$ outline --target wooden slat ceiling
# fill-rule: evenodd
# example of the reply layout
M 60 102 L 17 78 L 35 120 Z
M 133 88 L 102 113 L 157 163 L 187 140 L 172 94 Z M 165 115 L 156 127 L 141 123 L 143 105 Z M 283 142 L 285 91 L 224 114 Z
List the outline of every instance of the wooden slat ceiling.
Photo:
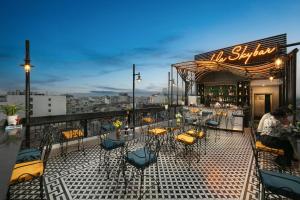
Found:
M 278 68 L 276 68 L 274 62 L 259 65 L 251 66 L 241 66 L 232 64 L 215 62 L 216 61 L 205 61 L 201 60 L 201 61 L 197 60 L 199 61 L 190 61 L 174 64 L 172 65 L 180 72 L 187 72 L 187 71 L 195 73 L 195 81 L 199 81 L 207 74 L 212 72 L 227 71 L 250 80 L 261 79 L 265 79 L 269 78 L 272 73 L 272 75 L 276 74 L 280 74 L 280 73 L 282 69 Z

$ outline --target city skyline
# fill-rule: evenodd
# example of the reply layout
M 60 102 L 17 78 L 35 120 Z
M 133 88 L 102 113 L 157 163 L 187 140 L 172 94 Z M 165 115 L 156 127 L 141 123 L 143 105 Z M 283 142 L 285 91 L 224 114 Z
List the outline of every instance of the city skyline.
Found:
M 142 74 L 142 82 L 137 85 L 137 93 L 150 94 L 160 92 L 167 87 L 167 73 L 170 69 L 171 64 L 188 60 L 193 60 L 195 54 L 221 48 L 278 34 L 287 33 L 289 43 L 298 42 L 300 38 L 300 29 L 295 19 L 300 17 L 300 2 L 293 1 L 283 4 L 279 1 L 233 1 L 225 2 L 217 1 L 213 3 L 192 1 L 188 3 L 181 1 L 153 1 L 149 2 L 133 1 L 90 1 L 84 5 L 73 1 L 53 1 L 49 2 L 31 1 L 18 1 L 18 6 L 11 2 L 4 1 L 0 13 L 3 30 L 0 34 L 0 71 L 1 75 L 0 84 L 0 91 L 20 89 L 24 89 L 24 73 L 19 65 L 23 63 L 25 39 L 29 39 L 31 44 L 31 54 L 32 64 L 36 67 L 32 68 L 31 85 L 32 90 L 39 90 L 59 93 L 112 94 L 122 92 L 130 93 L 132 86 L 132 64 L 135 63 L 138 71 Z M 299 84 L 300 70 L 297 71 L 298 86 Z M 296 96 L 300 96 L 300 88 L 298 87 Z

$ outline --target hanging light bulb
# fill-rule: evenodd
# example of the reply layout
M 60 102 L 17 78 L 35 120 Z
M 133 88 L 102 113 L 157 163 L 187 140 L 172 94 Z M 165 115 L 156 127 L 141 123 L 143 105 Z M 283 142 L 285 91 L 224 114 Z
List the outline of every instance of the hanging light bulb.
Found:
M 282 58 L 277 58 L 275 61 L 275 66 L 278 68 L 280 68 L 283 63 Z
M 274 77 L 272 76 L 270 76 L 269 79 L 271 81 L 273 81 Z

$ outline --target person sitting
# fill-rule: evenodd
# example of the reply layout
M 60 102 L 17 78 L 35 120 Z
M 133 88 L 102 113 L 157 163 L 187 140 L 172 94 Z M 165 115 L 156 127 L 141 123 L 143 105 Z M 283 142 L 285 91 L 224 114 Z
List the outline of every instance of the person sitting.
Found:
M 282 108 L 277 108 L 276 110 L 270 113 L 267 113 L 263 118 L 262 124 L 261 127 L 259 127 L 261 131 L 260 136 L 260 140 L 262 144 L 272 148 L 283 149 L 284 151 L 284 155 L 282 156 L 278 156 L 275 161 L 278 164 L 282 166 L 289 166 L 291 165 L 291 161 L 293 158 L 294 153 L 293 148 L 288 139 L 283 136 L 283 135 L 291 131 L 290 130 L 285 124 L 285 123 L 287 119 L 287 113 L 286 109 Z

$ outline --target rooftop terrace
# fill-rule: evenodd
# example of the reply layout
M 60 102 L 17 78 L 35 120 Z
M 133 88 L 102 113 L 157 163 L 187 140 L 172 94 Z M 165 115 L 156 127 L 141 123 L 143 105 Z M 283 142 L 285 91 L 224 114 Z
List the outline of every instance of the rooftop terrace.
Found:
M 166 144 L 162 146 L 158 160 L 159 181 L 162 190 L 158 191 L 155 181 L 146 176 L 155 174 L 155 165 L 145 169 L 145 180 L 143 186 L 145 193 L 142 198 L 147 199 L 258 199 L 258 194 L 257 179 L 255 175 L 253 156 L 250 143 L 250 128 L 245 128 L 242 132 L 230 131 L 219 131 L 217 138 L 216 131 L 212 129 L 207 129 L 207 148 L 205 153 L 203 145 L 195 147 L 192 151 L 184 156 L 183 155 L 175 156 L 176 151 Z M 138 199 L 139 176 L 135 176 L 129 181 L 126 194 L 124 194 L 125 187 L 122 183 L 122 175 L 118 174 L 119 158 L 117 154 L 113 154 L 109 162 L 111 173 L 108 180 L 105 167 L 99 167 L 100 146 L 98 136 L 91 136 L 85 141 L 86 155 L 81 152 L 75 151 L 71 151 L 66 158 L 60 155 L 58 145 L 54 145 L 54 147 L 46 168 L 44 183 L 44 198 L 49 199 Z M 39 181 L 32 181 L 19 184 L 11 187 L 10 194 L 10 199 L 39 199 Z M 262 163 L 262 168 L 278 171 L 272 160 L 274 159 L 271 154 L 263 154 L 264 158 L 270 157 L 267 162 Z M 144 140 L 140 136 L 132 141 L 136 141 L 129 146 L 132 150 L 142 146 Z M 298 164 L 294 163 L 290 170 L 295 175 L 300 175 L 300 169 Z M 144 130 L 147 125 L 152 125 L 156 127 L 166 127 L 168 124 L 165 120 L 154 124 L 149 124 L 142 127 Z M 177 152 L 183 151 L 185 146 L 176 144 Z M 200 160 L 195 159 L 199 147 L 201 153 Z M 140 135 L 141 127 L 137 127 L 136 133 Z M 189 168 L 187 160 L 191 159 L 191 165 Z M 174 134 L 180 134 L 179 130 Z M 126 175 L 130 175 L 127 171 Z

